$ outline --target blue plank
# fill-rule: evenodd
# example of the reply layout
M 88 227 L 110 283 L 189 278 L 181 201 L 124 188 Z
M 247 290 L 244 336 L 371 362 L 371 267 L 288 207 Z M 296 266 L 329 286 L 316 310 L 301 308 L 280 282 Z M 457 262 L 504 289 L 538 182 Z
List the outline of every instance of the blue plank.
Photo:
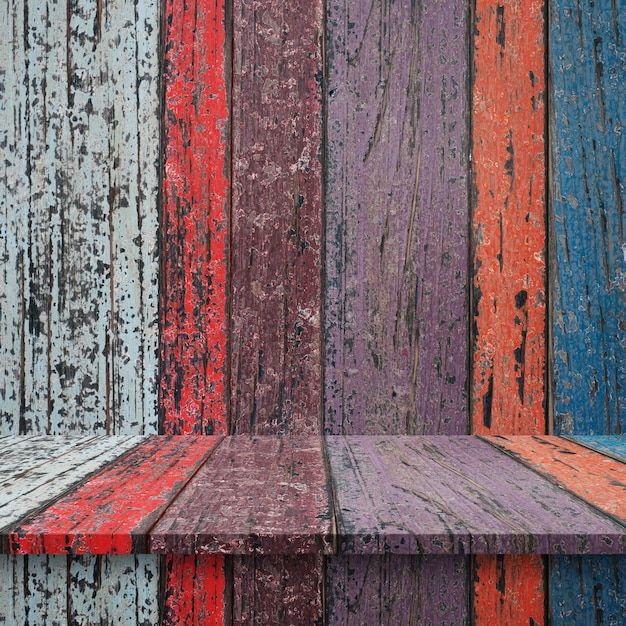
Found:
M 626 462 L 626 437 L 608 436 L 586 436 L 572 436 L 567 438 L 575 442 L 620 461 Z

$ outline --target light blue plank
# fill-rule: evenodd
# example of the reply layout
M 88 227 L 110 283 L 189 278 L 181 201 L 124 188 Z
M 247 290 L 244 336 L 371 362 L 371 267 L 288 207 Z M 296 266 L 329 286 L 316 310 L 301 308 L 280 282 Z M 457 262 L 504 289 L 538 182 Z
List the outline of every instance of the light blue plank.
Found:
M 570 436 L 568 439 L 616 459 L 626 463 L 626 437 L 608 436 Z

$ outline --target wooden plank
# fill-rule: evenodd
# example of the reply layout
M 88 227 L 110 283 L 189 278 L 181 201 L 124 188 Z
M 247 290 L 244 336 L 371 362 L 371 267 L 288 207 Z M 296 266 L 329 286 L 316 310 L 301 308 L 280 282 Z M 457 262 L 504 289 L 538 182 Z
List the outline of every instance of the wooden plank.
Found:
M 327 618 L 329 626 L 356 626 L 392 623 L 396 626 L 411 626 L 418 624 L 457 626 L 469 623 L 468 606 L 468 580 L 466 574 L 467 569 L 465 559 L 459 556 L 437 555 L 350 555 L 327 558 L 328 579 L 326 584 Z
M 147 551 L 147 533 L 168 505 L 180 492 L 192 476 L 211 454 L 220 440 L 216 437 L 174 437 L 152 436 L 132 450 L 122 458 L 64 496 L 44 511 L 23 523 L 9 533 L 9 549 L 13 554 L 114 554 Z
M 320 433 L 321 422 L 321 240 L 322 218 L 321 181 L 322 101 L 322 0 L 296 4 L 283 0 L 268 3 L 261 0 L 233 0 L 234 56 L 233 60 L 232 141 L 232 231 L 231 374 L 232 434 Z
M 545 557 L 538 555 L 477 555 L 473 561 L 473 579 L 472 624 L 478 626 L 482 624 L 531 624 L 535 626 L 541 626 L 546 623 L 545 608 L 545 582 L 546 576 Z
M 619 435 L 626 432 L 625 411 L 626 395 L 625 287 L 626 281 L 623 201 L 626 176 L 626 138 L 619 130 L 626 122 L 626 83 L 623 79 L 626 68 L 626 48 L 622 34 L 626 29 L 626 13 L 612 0 L 603 0 L 582 5 L 572 0 L 558 0 L 550 4 L 550 65 L 552 80 L 551 145 L 555 247 L 553 336 L 554 340 L 555 434 Z
M 326 197 L 327 213 L 325 323 L 326 351 L 326 432 L 336 434 L 463 434 L 467 432 L 466 386 L 467 336 L 468 192 L 467 185 L 468 125 L 466 83 L 468 78 L 467 51 L 468 14 L 465 2 L 381 2 L 330 0 L 327 13 L 328 65 L 328 123 Z
M 577 496 L 621 523 L 626 523 L 626 464 L 587 449 L 560 437 L 500 437 L 484 437 L 492 445 L 506 452 L 529 467 L 540 473 L 562 489 L 566 489 Z
M 195 554 L 219 553 L 242 554 L 286 554 L 329 553 L 331 549 L 332 511 L 321 438 L 317 437 L 228 437 L 186 486 L 176 500 L 163 514 L 150 533 L 151 551 L 160 553 Z
M 224 566 L 224 557 L 217 555 L 169 555 L 164 560 L 165 567 L 164 582 L 164 623 L 169 625 L 182 624 L 193 626 L 223 626 L 225 622 L 225 600 L 226 588 Z
M 15 443 L 11 448 L 3 450 L 0 459 L 0 544 L 4 544 L 8 529 L 38 509 L 42 509 L 64 493 L 142 442 L 146 438 L 142 436 L 75 437 L 69 436 L 41 437 L 27 437 L 17 436 L 12 438 Z
M 579 436 L 572 436 L 566 438 L 605 455 L 626 463 L 626 438 L 618 436 L 602 435 L 583 435 Z
M 626 622 L 626 601 L 623 590 L 624 581 L 626 577 L 626 559 L 622 556 L 567 556 L 551 557 L 552 571 L 550 587 L 551 609 L 551 623 L 555 626 L 568 626 L 572 624 L 587 626 L 622 624 Z
M 543 3 L 508 0 L 499 3 L 477 0 L 474 27 L 474 75 L 472 117 L 473 137 L 472 166 L 474 190 L 472 227 L 474 240 L 472 425 L 474 434 L 542 434 L 546 433 L 544 383 L 546 358 L 545 350 L 546 301 L 545 255 L 546 241 L 544 132 L 545 123 L 544 32 Z
M 2 255 L 3 273 L 12 292 L 4 292 L 0 328 L 8 336 L 7 349 L 16 353 L 7 359 L 3 380 L 12 417 L 3 426 L 4 432 L 76 432 L 133 434 L 156 429 L 157 317 L 158 299 L 157 212 L 159 145 L 159 71 L 158 51 L 160 14 L 158 4 L 139 6 L 129 0 L 104 6 L 94 0 L 77 7 L 55 2 L 5 4 L 3 22 L 10 37 L 2 53 L 2 70 L 10 90 L 3 98 L 2 153 L 10 164 L 3 185 L 2 249 L 11 244 L 11 253 Z M 19 130 L 7 135 L 7 123 Z
M 398 554 L 534 554 L 626 553 L 626 529 L 530 469 L 473 436 L 446 437 L 328 437 L 328 452 L 336 504 L 336 513 L 341 549 L 344 553 L 367 554 L 393 553 Z M 534 451 L 529 444 L 524 450 L 531 458 Z
M 163 225 L 164 240 L 163 253 L 164 274 L 161 316 L 161 356 L 163 369 L 161 383 L 162 430 L 167 434 L 227 434 L 227 307 L 229 164 L 226 156 L 230 134 L 229 97 L 230 36 L 224 0 L 167 0 L 165 11 L 165 149 Z

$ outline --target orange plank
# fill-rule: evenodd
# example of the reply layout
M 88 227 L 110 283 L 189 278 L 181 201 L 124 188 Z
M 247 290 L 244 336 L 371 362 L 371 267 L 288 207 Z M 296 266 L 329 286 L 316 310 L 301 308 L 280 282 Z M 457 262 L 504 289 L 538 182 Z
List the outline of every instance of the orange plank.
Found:
M 546 305 L 545 262 L 545 180 L 544 129 L 545 121 L 544 24 L 542 3 L 513 0 L 498 3 L 477 0 L 475 18 L 473 108 L 473 172 L 474 194 L 473 221 L 474 254 L 473 305 L 473 356 L 474 372 L 472 390 L 473 430 L 474 434 L 537 434 L 545 432 L 544 398 Z
M 583 499 L 621 523 L 626 523 L 626 464 L 593 451 L 567 440 L 556 436 L 514 437 L 484 437 L 484 439 L 555 482 L 575 495 Z

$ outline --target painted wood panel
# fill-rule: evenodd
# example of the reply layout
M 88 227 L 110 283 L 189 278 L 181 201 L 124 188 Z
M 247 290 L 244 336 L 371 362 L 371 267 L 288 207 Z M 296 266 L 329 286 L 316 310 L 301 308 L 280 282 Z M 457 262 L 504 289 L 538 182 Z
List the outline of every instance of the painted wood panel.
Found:
M 2 94 L 2 150 L 4 165 L 2 196 L 2 271 L 7 289 L 3 288 L 0 327 L 9 340 L 2 343 L 3 381 L 3 432 L 94 433 L 136 434 L 156 430 L 157 314 L 158 303 L 157 216 L 159 145 L 159 6 L 120 2 L 102 5 L 94 0 L 79 7 L 52 2 L 4 2 L 1 66 L 7 85 Z
M 161 353 L 162 363 L 161 392 L 162 430 L 167 434 L 228 434 L 227 378 L 228 366 L 227 332 L 229 172 L 228 148 L 230 139 L 229 97 L 231 37 L 227 3 L 217 0 L 168 0 L 165 9 L 165 62 L 164 73 L 165 95 L 164 129 L 165 161 L 163 176 L 162 230 L 164 235 L 161 325 Z
M 555 434 L 618 435 L 626 432 L 624 413 L 626 382 L 626 342 L 624 338 L 626 293 L 625 219 L 622 210 L 626 172 L 626 138 L 620 130 L 626 122 L 626 48 L 623 37 L 626 26 L 626 13 L 612 0 L 579 3 L 568 0 L 551 2 L 550 61 L 552 83 L 551 147 L 553 187 L 552 191 L 555 250 L 553 334 L 554 338 Z
M 468 6 L 462 2 L 387 2 L 330 0 L 327 4 L 326 27 L 327 80 L 325 93 L 327 122 L 325 160 L 326 239 L 325 304 L 325 432 L 332 434 L 364 434 L 467 433 L 467 307 L 468 203 L 467 172 L 468 138 L 467 63 Z M 372 557 L 360 556 L 356 561 L 343 556 L 328 559 L 326 591 L 329 624 L 359 623 L 359 610 L 367 623 L 379 623 L 385 614 L 401 620 L 416 613 L 403 611 L 407 596 L 435 623 L 463 624 L 469 616 L 457 593 L 465 591 L 466 560 Z
M 322 90 L 322 2 L 317 0 L 301 4 L 280 0 L 269 3 L 258 0 L 233 0 L 234 45 L 232 111 L 232 225 L 231 380 L 232 434 L 320 433 L 321 421 L 321 287 L 322 207 L 321 190 Z
M 44 511 L 23 522 L 9 533 L 9 547 L 13 554 L 109 554 L 144 553 L 148 551 L 148 532 L 201 466 L 212 454 L 221 439 L 213 437 L 152 436 L 115 462 L 58 500 Z
M 626 438 L 622 437 L 606 435 L 594 435 L 586 436 L 582 435 L 580 436 L 572 436 L 567 438 L 579 444 L 623 462 L 626 463 Z
M 562 554 L 626 552 L 626 527 L 613 521 L 562 489 L 561 484 L 555 484 L 537 473 L 538 463 L 528 468 L 476 438 L 468 436 L 444 437 L 329 437 L 328 452 L 336 504 L 336 515 L 341 552 L 361 554 Z M 612 462 L 621 466 L 621 473 L 607 466 L 604 482 L 608 485 L 626 471 L 626 465 Z M 530 459 L 535 451 L 531 445 L 517 444 Z M 614 509 L 600 508 L 615 517 Z M 527 444 L 532 444 L 534 440 L 526 437 Z
M 150 533 L 150 551 L 182 554 L 226 553 L 231 554 L 277 554 L 284 555 L 329 553 L 331 549 L 332 509 L 321 436 L 313 437 L 229 437 L 219 447 L 208 461 L 200 468 L 175 501 L 162 515 Z
M 371 2 L 365 1 L 330 1 L 327 20 L 328 55 L 326 179 L 327 236 L 326 241 L 326 432 L 334 434 L 445 434 L 466 433 L 467 287 L 467 159 L 468 149 L 467 78 L 467 11 L 464 2 Z
M 146 437 L 140 436 L 132 437 L 122 436 L 84 437 L 60 436 L 52 437 L 40 436 L 30 437 L 16 436 L 11 438 L 13 446 L 3 448 L 0 452 L 0 546 L 5 550 L 4 542 L 9 528 L 34 511 L 44 507 L 79 483 L 140 443 Z
M 392 623 L 396 626 L 412 626 L 416 624 L 435 626 L 458 626 L 469 624 L 468 607 L 468 585 L 466 559 L 458 556 L 436 555 L 413 556 L 409 555 L 352 555 L 327 558 L 328 577 L 341 587 L 327 595 L 327 623 L 348 626 L 374 625 Z

